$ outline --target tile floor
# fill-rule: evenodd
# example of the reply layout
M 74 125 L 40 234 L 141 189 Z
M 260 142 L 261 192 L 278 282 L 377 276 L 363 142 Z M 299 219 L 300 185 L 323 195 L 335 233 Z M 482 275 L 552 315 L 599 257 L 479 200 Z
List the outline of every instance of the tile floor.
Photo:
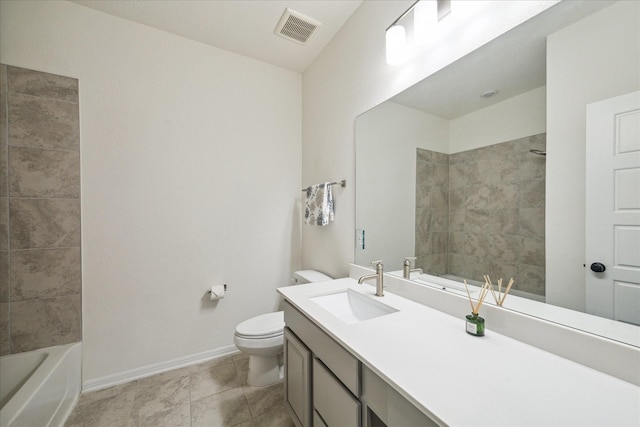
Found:
M 256 388 L 246 385 L 248 358 L 243 353 L 179 369 L 106 389 L 81 395 L 76 407 L 64 427 L 225 427 L 229 426 L 246 427 L 294 427 L 284 407 L 282 383 L 266 388 Z

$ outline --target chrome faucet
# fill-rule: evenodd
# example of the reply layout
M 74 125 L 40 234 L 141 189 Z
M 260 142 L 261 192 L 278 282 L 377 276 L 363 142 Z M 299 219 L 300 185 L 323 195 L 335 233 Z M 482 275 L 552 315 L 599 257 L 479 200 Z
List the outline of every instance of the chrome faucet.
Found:
M 410 279 L 410 276 L 411 272 L 420 272 L 421 275 L 424 271 L 420 268 L 411 269 L 411 260 L 415 261 L 417 257 L 406 257 L 404 258 L 403 269 L 403 278 L 408 279 Z
M 359 284 L 361 284 L 365 281 L 375 278 L 376 280 L 376 291 L 375 295 L 380 297 L 384 296 L 384 282 L 383 267 L 382 260 L 371 262 L 376 268 L 376 273 L 371 275 L 362 276 L 358 281 Z

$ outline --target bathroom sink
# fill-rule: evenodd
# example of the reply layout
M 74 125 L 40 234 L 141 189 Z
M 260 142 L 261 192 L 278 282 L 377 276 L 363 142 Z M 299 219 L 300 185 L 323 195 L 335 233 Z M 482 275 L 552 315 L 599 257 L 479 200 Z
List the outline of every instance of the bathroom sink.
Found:
M 340 292 L 312 297 L 309 299 L 345 323 L 349 324 L 374 318 L 399 311 L 398 310 L 380 302 L 376 301 L 350 289 Z

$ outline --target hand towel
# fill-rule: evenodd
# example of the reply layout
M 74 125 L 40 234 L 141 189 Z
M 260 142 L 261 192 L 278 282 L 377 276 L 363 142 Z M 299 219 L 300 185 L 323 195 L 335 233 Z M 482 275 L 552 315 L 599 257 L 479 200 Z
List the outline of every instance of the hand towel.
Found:
M 327 183 L 318 184 L 308 187 L 306 191 L 305 223 L 312 225 L 325 226 L 334 220 L 334 205 L 331 185 L 327 181 Z

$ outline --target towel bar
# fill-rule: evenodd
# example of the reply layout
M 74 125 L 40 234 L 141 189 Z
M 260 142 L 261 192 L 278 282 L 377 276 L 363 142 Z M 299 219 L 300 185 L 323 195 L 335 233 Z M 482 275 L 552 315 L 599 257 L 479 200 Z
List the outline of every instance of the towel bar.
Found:
M 339 181 L 329 182 L 328 185 L 333 185 L 340 184 L 341 187 L 346 187 L 346 180 L 343 180 Z M 304 188 L 300 191 L 307 191 L 309 187 L 305 187 L 307 188 Z

